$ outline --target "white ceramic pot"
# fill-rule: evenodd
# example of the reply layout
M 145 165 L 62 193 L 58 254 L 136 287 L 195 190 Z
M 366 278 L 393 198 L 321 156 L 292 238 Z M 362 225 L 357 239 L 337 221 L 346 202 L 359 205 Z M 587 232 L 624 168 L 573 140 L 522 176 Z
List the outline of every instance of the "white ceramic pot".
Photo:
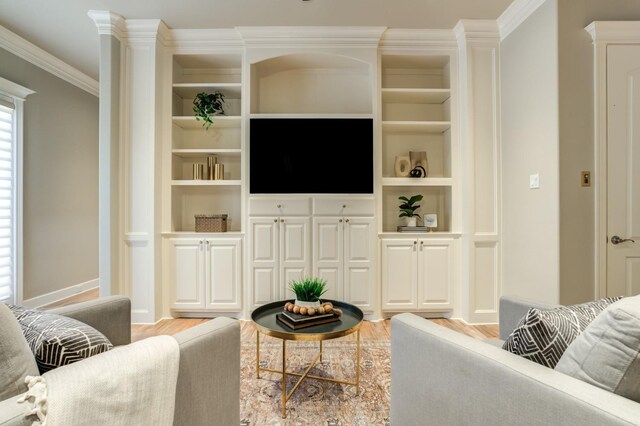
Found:
M 320 301 L 311 302 L 305 301 L 300 301 L 296 299 L 294 303 L 296 305 L 300 307 L 304 307 L 309 308 L 311 307 L 316 308 L 320 307 L 321 305 Z
M 415 217 L 407 217 L 406 220 L 406 226 L 414 227 L 417 226 L 417 217 L 413 216 Z

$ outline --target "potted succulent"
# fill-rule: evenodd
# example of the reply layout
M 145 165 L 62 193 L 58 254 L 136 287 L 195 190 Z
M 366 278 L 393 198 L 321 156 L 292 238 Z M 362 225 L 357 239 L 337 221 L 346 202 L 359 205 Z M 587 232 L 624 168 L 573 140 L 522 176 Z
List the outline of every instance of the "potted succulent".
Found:
M 400 196 L 399 198 L 402 202 L 399 206 L 400 211 L 399 218 L 406 217 L 406 226 L 417 226 L 417 218 L 420 218 L 420 215 L 415 211 L 421 207 L 415 204 L 423 199 L 422 195 L 418 194 L 408 198 L 404 196 Z
M 320 297 L 328 291 L 326 281 L 320 278 L 309 277 L 298 280 L 294 280 L 289 285 L 291 290 L 296 296 L 295 305 L 302 307 L 311 308 L 309 307 L 318 308 L 321 304 Z
M 207 130 L 213 123 L 212 117 L 216 115 L 224 115 L 224 94 L 218 91 L 211 93 L 201 92 L 196 95 L 193 102 L 193 109 L 197 121 L 203 121 L 203 127 Z

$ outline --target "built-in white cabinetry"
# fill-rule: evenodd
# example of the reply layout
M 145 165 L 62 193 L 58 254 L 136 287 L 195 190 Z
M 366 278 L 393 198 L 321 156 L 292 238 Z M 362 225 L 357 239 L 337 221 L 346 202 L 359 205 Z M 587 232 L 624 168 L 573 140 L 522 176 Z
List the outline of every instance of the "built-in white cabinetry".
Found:
M 381 252 L 382 268 L 381 282 L 382 290 L 382 309 L 389 311 L 411 311 L 415 310 L 436 311 L 448 311 L 453 309 L 454 257 L 454 239 L 438 239 L 414 237 L 383 239 Z
M 375 201 L 373 197 L 332 198 L 322 197 L 315 197 L 313 201 L 313 273 L 327 281 L 329 290 L 325 296 L 329 298 L 347 301 L 358 306 L 366 312 L 370 312 L 374 309 L 376 301 L 374 283 L 377 276 L 375 257 L 376 237 L 376 223 L 373 216 L 375 209 Z
M 170 276 L 173 283 L 173 301 L 171 308 L 177 311 L 201 311 L 236 312 L 241 310 L 242 280 L 242 237 L 231 237 L 229 238 L 169 238 L 168 243 L 170 247 Z

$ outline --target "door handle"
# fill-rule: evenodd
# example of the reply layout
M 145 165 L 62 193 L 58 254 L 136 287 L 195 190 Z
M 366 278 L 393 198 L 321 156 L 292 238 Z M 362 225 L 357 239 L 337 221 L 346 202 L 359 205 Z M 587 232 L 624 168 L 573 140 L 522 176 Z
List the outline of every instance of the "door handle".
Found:
M 627 242 L 631 241 L 630 242 L 634 243 L 636 242 L 632 239 L 626 238 L 628 239 L 624 239 L 616 235 L 615 234 L 612 238 L 611 236 L 611 242 L 613 245 L 617 245 L 621 243 Z

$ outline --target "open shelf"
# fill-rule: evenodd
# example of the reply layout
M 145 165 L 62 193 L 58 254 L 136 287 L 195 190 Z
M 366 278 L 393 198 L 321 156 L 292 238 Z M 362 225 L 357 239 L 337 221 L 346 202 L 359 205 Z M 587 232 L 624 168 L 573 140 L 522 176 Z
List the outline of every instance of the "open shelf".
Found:
M 172 186 L 241 186 L 241 180 L 190 180 L 184 179 L 186 180 L 172 180 Z
M 173 83 L 173 89 L 174 93 L 183 98 L 188 98 L 193 99 L 199 92 L 210 92 L 219 91 L 227 98 L 240 98 L 242 85 L 239 83 Z
M 390 103 L 427 104 L 440 104 L 449 99 L 451 93 L 450 89 L 428 89 L 406 88 L 384 88 L 381 90 L 382 96 L 382 101 Z
M 363 114 L 341 113 L 303 113 L 299 114 L 283 113 L 252 113 L 249 118 L 373 118 L 373 114 L 369 114 L 367 113 Z
M 209 155 L 232 156 L 241 156 L 241 149 L 173 149 L 172 152 L 173 155 L 183 158 L 198 158 L 205 157 Z
M 213 119 L 214 124 L 209 128 L 212 129 L 215 127 L 223 128 L 226 127 L 240 127 L 241 123 L 241 116 L 214 116 Z M 198 121 L 195 116 L 173 116 L 172 120 L 174 124 L 182 128 L 203 128 L 203 121 Z
M 392 132 L 415 132 L 438 133 L 444 132 L 450 129 L 451 123 L 450 121 L 382 121 L 383 131 Z
M 444 232 L 450 232 L 451 216 L 451 206 L 452 186 L 413 186 L 407 185 L 399 186 L 384 186 L 382 190 L 382 206 L 383 210 L 382 229 L 383 232 L 396 232 L 400 221 L 398 217 L 399 211 L 398 207 L 400 203 L 398 197 L 403 196 L 409 197 L 419 194 L 423 195 L 423 199 L 418 204 L 422 207 L 417 211 L 422 218 L 426 214 L 437 214 L 438 218 L 438 226 L 435 231 Z M 403 232 L 398 235 L 405 235 Z
M 438 187 L 448 187 L 452 186 L 452 178 L 417 178 L 391 177 L 382 177 L 382 186 L 410 186 L 421 187 L 425 186 Z

